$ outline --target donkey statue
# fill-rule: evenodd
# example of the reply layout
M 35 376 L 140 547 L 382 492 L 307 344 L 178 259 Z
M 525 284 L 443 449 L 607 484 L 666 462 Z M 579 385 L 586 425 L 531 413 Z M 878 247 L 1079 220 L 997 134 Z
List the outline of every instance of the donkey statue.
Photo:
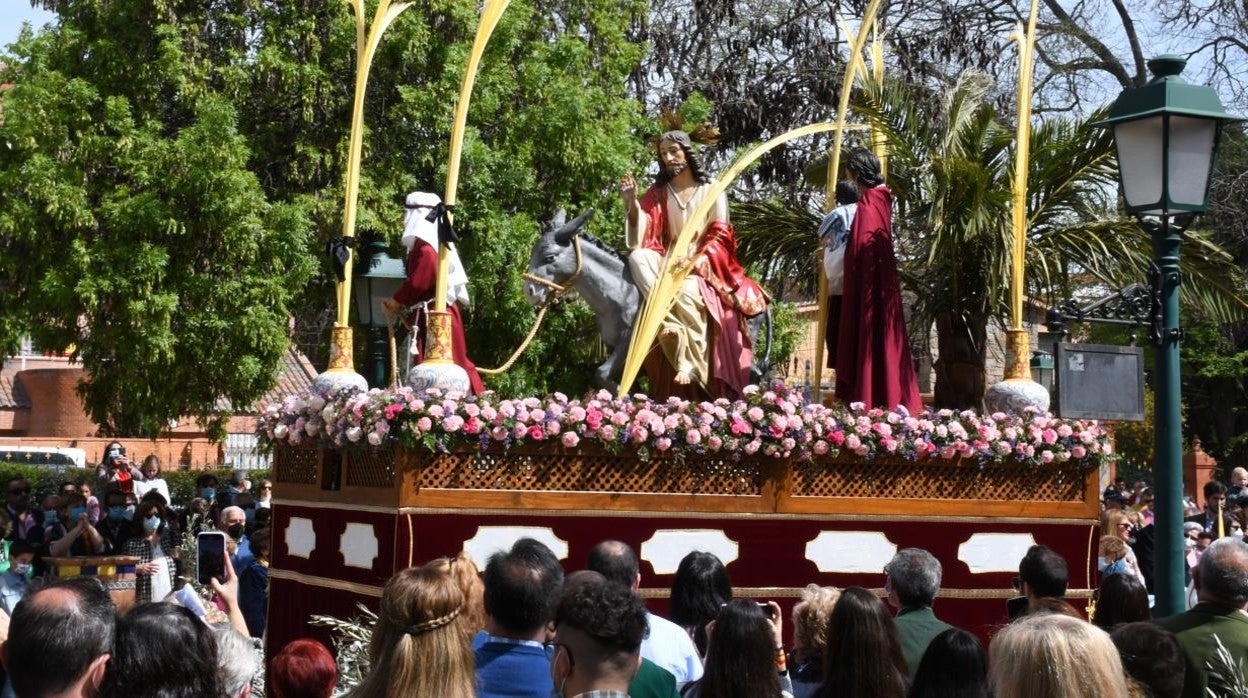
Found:
M 613 392 L 617 390 L 636 318 L 641 304 L 641 296 L 629 273 L 626 259 L 618 252 L 582 229 L 594 213 L 592 208 L 568 222 L 565 211 L 559 210 L 534 245 L 523 289 L 526 299 L 533 305 L 544 304 L 552 293 L 560 294 L 573 290 L 594 310 L 601 339 L 611 351 L 604 362 L 595 370 L 595 383 Z M 766 331 L 768 351 L 761 357 L 757 357 L 750 373 L 751 382 L 759 383 L 768 372 L 772 328 L 771 313 L 769 309 L 749 320 L 750 334 L 756 347 L 762 331 Z

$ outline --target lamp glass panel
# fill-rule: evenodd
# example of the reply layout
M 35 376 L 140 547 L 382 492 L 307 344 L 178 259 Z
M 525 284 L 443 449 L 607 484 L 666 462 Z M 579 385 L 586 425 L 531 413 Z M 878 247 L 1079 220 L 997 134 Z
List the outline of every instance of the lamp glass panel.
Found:
M 372 326 L 374 316 L 379 317 L 380 308 L 374 308 L 370 303 L 370 291 L 371 279 L 366 276 L 356 276 L 353 281 L 352 288 L 352 294 L 357 316 L 357 322 L 363 326 Z
M 396 293 L 403 282 L 403 278 L 381 277 L 374 277 L 370 279 L 372 301 L 371 306 L 374 326 L 384 326 L 386 321 L 382 305 L 383 301 L 392 297 Z
M 1163 151 L 1163 117 L 1157 116 L 1131 121 L 1120 122 L 1114 125 L 1114 134 L 1124 195 L 1128 207 L 1135 208 L 1159 202 L 1162 197 Z
M 1174 115 L 1170 117 L 1169 164 L 1169 199 L 1175 204 L 1198 206 L 1204 203 L 1211 170 L 1215 136 L 1218 124 L 1215 120 Z

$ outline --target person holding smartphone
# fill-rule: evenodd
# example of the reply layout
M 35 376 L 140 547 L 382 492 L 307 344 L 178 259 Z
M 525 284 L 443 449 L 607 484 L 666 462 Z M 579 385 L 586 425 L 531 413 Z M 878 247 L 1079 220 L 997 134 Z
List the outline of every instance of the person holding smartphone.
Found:
M 164 505 L 157 499 L 145 499 L 136 507 L 133 523 L 135 536 L 126 542 L 124 554 L 140 558 L 140 563 L 136 567 L 136 602 L 141 603 L 163 600 L 174 589 L 175 565 L 171 553 L 176 547 L 171 530 L 165 522 Z
M 683 687 L 679 695 L 685 698 L 712 698 L 729 695 L 763 698 L 793 698 L 793 685 L 787 669 L 787 659 L 783 647 L 783 622 L 779 606 L 775 602 L 757 603 L 748 599 L 734 599 L 724 604 L 715 618 L 707 626 L 708 649 L 702 678 Z

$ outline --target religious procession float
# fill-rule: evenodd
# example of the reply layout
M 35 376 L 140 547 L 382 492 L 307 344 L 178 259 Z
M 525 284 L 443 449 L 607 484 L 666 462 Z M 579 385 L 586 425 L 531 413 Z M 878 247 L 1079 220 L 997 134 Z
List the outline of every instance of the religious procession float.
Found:
M 581 567 L 592 545 L 608 537 L 630 543 L 642 559 L 641 593 L 661 610 L 680 558 L 695 550 L 712 552 L 726 563 L 737 595 L 792 602 L 808 584 L 881 588 L 883 565 L 903 546 L 929 549 L 944 565 L 940 613 L 982 633 L 1003 621 L 1019 561 L 1031 544 L 1046 544 L 1070 562 L 1070 597 L 1089 597 L 1094 583 L 1099 469 L 1112 456 L 1108 433 L 1095 421 L 1060 420 L 1028 400 L 1035 384 L 1026 379 L 1027 335 L 1021 324 L 1021 264 L 1015 282 L 1019 313 L 1011 319 L 1011 366 L 991 412 L 928 410 L 921 405 L 905 336 L 890 238 L 888 193 L 878 159 L 866 151 L 849 156 L 847 171 L 861 197 L 843 254 L 842 307 L 828 321 L 828 292 L 821 293 L 839 400 L 813 397 L 768 378 L 752 357 L 753 328 L 766 313 L 767 294 L 741 269 L 723 192 L 756 157 L 783 142 L 826 130 L 835 133 L 828 182 L 837 181 L 848 96 L 861 61 L 850 60 L 838 120 L 794 129 L 751 150 L 715 179 L 701 169 L 695 144 L 709 129 L 670 130 L 656 142 L 659 176 L 644 194 L 630 175 L 619 184 L 627 215 L 628 254 L 611 251 L 582 230 L 590 214 L 556 221 L 535 243 L 526 292 L 535 303 L 574 286 L 596 312 L 609 356 L 596 377 L 605 389 L 582 397 L 561 395 L 507 399 L 482 390 L 455 306 L 468 298 L 453 225 L 459 158 L 476 64 L 507 0 L 487 0 L 455 113 L 445 193 L 407 196 L 407 280 L 385 310 L 429 302 L 416 327 L 429 335 L 404 385 L 369 390 L 353 368 L 346 299 L 350 297 L 353 228 L 360 167 L 363 84 L 380 35 L 402 8 L 382 0 L 370 27 L 354 0 L 361 56 L 347 179 L 343 237 L 333 251 L 342 269 L 329 369 L 310 391 L 267 407 L 258 434 L 271 449 L 280 498 L 274 509 L 268 647 L 308 635 L 311 615 L 356 616 L 358 603 L 375 608 L 385 581 L 398 570 L 466 549 L 479 564 L 523 535 L 543 541 L 573 569 Z M 872 0 L 851 49 L 860 57 L 879 1 Z M 1026 167 L 1023 157 L 1016 207 L 1025 205 Z M 1033 23 L 1019 44 L 1026 58 L 1034 35 Z M 648 376 L 648 397 L 632 389 L 641 374 Z

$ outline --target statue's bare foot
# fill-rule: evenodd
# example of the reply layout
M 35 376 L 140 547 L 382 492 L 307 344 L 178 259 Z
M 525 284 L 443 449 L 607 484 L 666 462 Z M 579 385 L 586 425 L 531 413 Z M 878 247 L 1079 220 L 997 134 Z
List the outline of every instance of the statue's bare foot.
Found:
M 673 343 L 677 342 L 679 338 L 678 332 L 676 330 L 668 328 L 669 329 L 664 329 L 659 333 L 658 340 L 661 344 Z
M 674 383 L 682 385 L 687 385 L 692 382 L 692 378 L 688 371 L 678 371 L 674 377 Z

